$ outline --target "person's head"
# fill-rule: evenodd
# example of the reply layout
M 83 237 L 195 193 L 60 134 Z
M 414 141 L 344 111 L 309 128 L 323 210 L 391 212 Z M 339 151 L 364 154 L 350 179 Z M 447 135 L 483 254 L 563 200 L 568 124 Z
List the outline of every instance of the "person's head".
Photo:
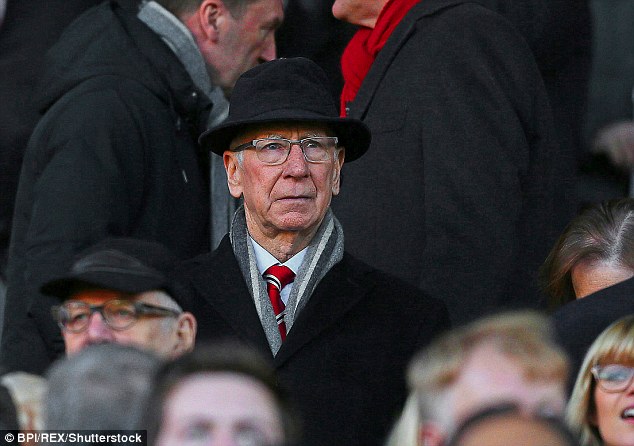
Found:
M 222 343 L 199 346 L 191 353 L 165 365 L 156 375 L 146 414 L 148 433 L 148 444 L 154 446 L 184 446 L 203 443 L 216 445 L 243 444 L 258 446 L 278 445 L 294 439 L 296 426 L 285 395 L 277 386 L 273 370 L 255 351 L 243 345 L 228 341 Z
M 551 330 L 548 319 L 540 314 L 529 312 L 515 312 L 491 316 L 452 330 L 431 344 L 414 358 L 408 370 L 408 381 L 411 391 L 417 396 L 419 404 L 420 439 L 430 446 L 442 445 L 462 421 L 482 408 L 508 403 L 516 405 L 526 413 L 562 414 L 565 406 L 565 386 L 568 370 L 568 363 L 566 357 L 551 337 Z
M 583 297 L 634 276 L 634 198 L 624 198 L 604 202 L 587 208 L 570 222 L 555 244 L 544 263 L 541 270 L 542 286 L 548 297 L 551 308 L 555 308 L 575 299 Z
M 577 440 L 560 418 L 554 417 L 545 417 L 537 415 L 523 413 L 512 406 L 487 408 L 477 413 L 462 423 L 447 446 L 506 446 L 510 445 L 519 446 L 579 446 Z
M 43 429 L 43 414 L 42 403 L 47 385 L 46 379 L 41 376 L 18 371 L 4 374 L 0 378 L 0 386 L 8 391 L 12 403 L 19 429 L 25 431 Z M 3 429 L 11 429 L 11 427 L 6 427 Z M 1 416 L 0 420 L 5 421 Z
M 196 331 L 196 320 L 191 313 L 183 311 L 171 289 L 169 274 L 176 261 L 167 249 L 159 243 L 129 238 L 109 238 L 101 241 L 79 254 L 67 274 L 60 278 L 47 282 L 41 289 L 42 293 L 58 297 L 61 301 L 60 305 L 53 307 L 53 315 L 61 329 L 67 354 L 72 355 L 93 344 L 108 343 L 131 344 L 154 352 L 163 357 L 174 357 L 193 349 Z
M 350 161 L 356 159 L 366 151 L 370 141 L 369 129 L 359 120 L 339 117 L 334 99 L 330 94 L 327 76 L 319 66 L 304 57 L 270 61 L 247 72 L 238 80 L 230 102 L 229 117 L 225 122 L 202 135 L 201 143 L 215 153 L 223 156 L 228 178 L 229 190 L 234 197 L 243 197 L 248 231 L 258 243 L 265 245 L 265 240 L 288 239 L 300 250 L 312 239 L 327 212 L 332 196 L 339 192 L 341 170 L 344 160 Z
M 578 375 L 567 409 L 567 418 L 572 428 L 579 431 L 583 446 L 630 446 L 634 444 L 634 315 L 629 315 L 617 321 L 604 330 L 590 346 Z
M 236 81 L 241 74 L 256 65 L 276 58 L 275 31 L 281 25 L 284 14 L 282 0 L 158 0 L 156 1 L 182 21 L 192 33 L 206 63 L 212 83 L 222 88 L 227 96 L 230 95 Z
M 68 430 L 128 430 L 139 429 L 139 424 L 150 388 L 151 379 L 160 363 L 159 359 L 149 352 L 132 347 L 114 344 L 104 344 L 87 347 L 76 355 L 58 360 L 47 370 L 48 388 L 44 401 L 45 429 Z
M 355 25 L 373 28 L 383 8 L 387 4 L 388 0 L 375 0 L 371 1 L 365 0 L 335 0 L 332 9 L 333 15 L 338 19 Z

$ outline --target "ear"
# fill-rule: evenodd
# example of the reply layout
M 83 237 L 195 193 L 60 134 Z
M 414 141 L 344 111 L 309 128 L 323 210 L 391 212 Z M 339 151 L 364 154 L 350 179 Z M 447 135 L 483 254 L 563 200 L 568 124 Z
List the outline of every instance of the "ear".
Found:
M 223 160 L 227 176 L 229 191 L 234 198 L 241 198 L 243 190 L 241 182 L 242 168 L 238 159 L 238 153 L 229 151 L 225 151 L 223 155 Z
M 434 422 L 428 421 L 422 421 L 420 425 L 419 432 L 419 440 L 418 442 L 419 446 L 444 446 L 446 439 L 445 434 L 440 425 Z
M 335 196 L 339 194 L 340 190 L 340 180 L 341 170 L 344 163 L 345 155 L 345 148 L 342 147 L 338 152 L 336 157 L 335 164 L 333 171 L 332 196 Z
M 172 353 L 172 357 L 177 357 L 187 352 L 191 351 L 194 347 L 197 328 L 197 323 L 195 318 L 191 312 L 184 312 L 178 316 L 176 331 L 177 341 Z
M 222 0 L 203 0 L 196 12 L 201 28 L 204 34 L 210 41 L 215 42 L 219 41 L 219 29 L 228 12 Z

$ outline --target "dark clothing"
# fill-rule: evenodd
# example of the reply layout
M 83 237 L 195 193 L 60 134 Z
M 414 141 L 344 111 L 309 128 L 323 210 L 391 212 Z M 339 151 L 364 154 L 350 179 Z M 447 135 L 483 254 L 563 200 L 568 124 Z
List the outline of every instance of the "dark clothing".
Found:
M 425 297 L 421 292 L 388 275 L 371 268 L 347 254 L 327 273 L 297 317 L 277 355 L 273 357 L 253 301 L 228 238 L 226 236 L 216 251 L 185 263 L 179 268 L 178 277 L 185 283 L 181 293 L 186 302 L 184 308 L 192 312 L 198 320 L 197 341 L 233 337 L 252 345 L 270 358 L 278 374 L 281 385 L 288 390 L 302 417 L 304 438 L 303 444 L 311 446 L 336 445 L 380 445 L 406 396 L 404 374 L 406 365 L 413 354 L 449 325 L 448 314 L 442 302 Z
M 571 360 L 571 368 L 569 388 L 571 389 L 587 351 L 598 335 L 611 324 L 622 317 L 634 313 L 634 279 L 629 279 L 623 282 L 599 291 L 583 298 L 568 303 L 555 312 L 552 317 L 558 339 Z
M 132 14 L 111 3 L 106 3 L 87 12 L 67 30 L 48 55 L 46 70 L 38 97 L 43 116 L 29 141 L 20 178 L 10 251 L 7 303 L 1 360 L 9 368 L 39 373 L 64 349 L 60 334 L 50 315 L 51 298 L 38 294 L 39 286 L 67 270 L 75 254 L 106 236 L 126 236 L 159 241 L 182 257 L 195 255 L 208 250 L 208 185 L 203 174 L 208 168 L 199 161 L 207 157 L 200 153 L 196 141 L 206 122 L 210 105 L 204 95 L 197 91 L 182 64 L 158 36 Z
M 553 167 L 557 162 L 556 138 L 544 87 L 530 50 L 515 28 L 501 16 L 481 6 L 457 0 L 424 0 L 414 7 L 395 30 L 371 68 L 349 110 L 348 116 L 362 119 L 373 132 L 372 144 L 365 156 L 342 169 L 342 193 L 333 200 L 333 208 L 345 230 L 348 250 L 376 268 L 395 274 L 447 303 L 453 322 L 463 323 L 499 309 L 538 306 L 537 272 L 556 236 L 552 224 Z
M 561 230 L 576 214 L 580 206 L 580 198 L 577 191 L 578 187 L 579 166 L 586 157 L 586 146 L 583 142 L 582 127 L 586 110 L 587 95 L 591 64 L 592 28 L 589 5 L 587 0 L 527 0 L 519 1 L 497 0 L 478 0 L 501 14 L 515 25 L 530 46 L 543 79 L 553 113 L 555 127 L 559 140 L 562 161 L 558 167 L 558 175 L 563 186 L 556 191 L 557 212 L 556 216 Z

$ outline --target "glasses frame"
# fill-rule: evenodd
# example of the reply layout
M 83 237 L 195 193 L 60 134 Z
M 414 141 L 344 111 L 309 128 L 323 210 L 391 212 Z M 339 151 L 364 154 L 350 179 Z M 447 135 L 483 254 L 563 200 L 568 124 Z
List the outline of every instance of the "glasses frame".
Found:
M 619 364 L 612 364 L 602 365 L 596 364 L 591 368 L 591 372 L 594 377 L 597 384 L 604 391 L 608 393 L 617 393 L 622 392 L 628 388 L 632 383 L 634 376 L 634 367 L 630 367 Z M 623 386 L 618 389 L 612 389 L 606 388 L 604 384 L 602 384 L 603 380 L 599 377 L 601 369 L 613 365 L 618 365 L 627 369 L 630 371 L 630 376 L 625 382 Z
M 260 138 L 241 144 L 230 150 L 233 152 L 238 152 L 252 148 L 256 150 L 256 154 L 259 161 L 266 165 L 274 166 L 283 164 L 287 160 L 293 145 L 298 145 L 300 148 L 305 159 L 308 163 L 319 164 L 327 163 L 330 160 L 311 160 L 307 157 L 306 152 L 302 144 L 306 141 L 313 140 L 319 140 L 326 139 L 334 142 L 334 150 L 338 149 L 338 138 L 331 136 L 317 136 L 313 137 L 309 137 L 298 140 L 292 140 L 285 138 Z M 286 154 L 279 162 L 271 163 L 262 160 L 260 156 L 261 150 L 258 150 L 256 146 L 259 141 L 285 141 L 289 143 L 288 149 L 286 150 Z
M 141 316 L 152 315 L 166 317 L 178 317 L 182 312 L 177 310 L 142 302 L 134 302 L 123 299 L 111 299 L 100 305 L 93 305 L 80 301 L 71 301 L 51 307 L 51 311 L 53 316 L 57 322 L 58 326 L 64 331 L 72 333 L 80 333 L 86 330 L 90 323 L 90 319 L 95 312 L 99 313 L 108 327 L 114 330 L 121 331 L 128 329 L 136 323 Z M 81 329 L 76 330 L 72 330 L 65 326 L 62 321 L 62 313 L 66 305 L 72 303 L 85 305 L 90 312 L 85 324 Z M 112 326 L 104 310 L 106 306 L 115 302 L 131 304 L 134 309 L 134 316 L 130 323 L 122 327 L 116 327 Z

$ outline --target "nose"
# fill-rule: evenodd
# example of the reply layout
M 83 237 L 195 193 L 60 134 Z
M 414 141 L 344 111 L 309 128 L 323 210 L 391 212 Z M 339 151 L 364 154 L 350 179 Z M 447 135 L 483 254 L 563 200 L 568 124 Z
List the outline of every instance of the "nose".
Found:
M 275 32 L 270 32 L 263 44 L 262 51 L 259 58 L 260 63 L 268 62 L 277 58 L 276 49 Z
M 88 339 L 92 342 L 99 342 L 110 341 L 114 340 L 114 336 L 112 330 L 106 323 L 102 316 L 99 312 L 94 312 L 90 317 L 88 326 L 86 330 L 87 335 Z
M 301 177 L 308 176 L 309 170 L 308 163 L 301 148 L 298 143 L 292 143 L 289 154 L 285 163 L 285 170 L 288 175 L 296 177 Z

